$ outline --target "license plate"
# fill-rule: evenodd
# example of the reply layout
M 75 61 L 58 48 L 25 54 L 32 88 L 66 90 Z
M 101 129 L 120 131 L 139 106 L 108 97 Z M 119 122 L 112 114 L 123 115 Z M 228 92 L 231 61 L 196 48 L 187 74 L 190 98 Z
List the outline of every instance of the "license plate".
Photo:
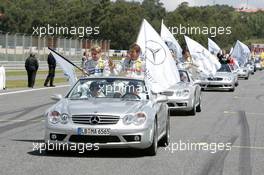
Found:
M 110 135 L 110 129 L 108 128 L 78 128 L 77 131 L 78 135 Z

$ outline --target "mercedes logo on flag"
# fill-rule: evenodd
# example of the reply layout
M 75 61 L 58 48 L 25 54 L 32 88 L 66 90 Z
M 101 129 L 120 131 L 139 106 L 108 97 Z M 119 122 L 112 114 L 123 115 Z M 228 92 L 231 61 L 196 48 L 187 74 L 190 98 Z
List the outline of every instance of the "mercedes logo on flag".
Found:
M 165 60 L 167 55 L 166 56 L 166 52 L 164 48 L 161 44 L 157 42 L 152 40 L 148 40 L 146 43 L 146 55 L 145 55 L 147 60 L 148 60 L 154 65 L 159 65 L 163 64 Z
M 100 120 L 101 119 L 97 116 L 92 116 L 91 119 L 91 124 L 94 125 L 98 124 Z

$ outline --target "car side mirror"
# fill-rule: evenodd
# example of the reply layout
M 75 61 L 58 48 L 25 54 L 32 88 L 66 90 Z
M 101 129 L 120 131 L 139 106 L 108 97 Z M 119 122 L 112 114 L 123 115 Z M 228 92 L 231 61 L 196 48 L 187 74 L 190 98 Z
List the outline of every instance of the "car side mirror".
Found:
M 51 99 L 55 101 L 58 101 L 62 99 L 63 98 L 61 94 L 55 94 L 51 96 Z
M 154 101 L 154 103 L 163 103 L 168 101 L 168 100 L 167 96 L 163 95 L 159 95 Z
M 193 84 L 200 84 L 201 82 L 201 80 L 194 80 Z

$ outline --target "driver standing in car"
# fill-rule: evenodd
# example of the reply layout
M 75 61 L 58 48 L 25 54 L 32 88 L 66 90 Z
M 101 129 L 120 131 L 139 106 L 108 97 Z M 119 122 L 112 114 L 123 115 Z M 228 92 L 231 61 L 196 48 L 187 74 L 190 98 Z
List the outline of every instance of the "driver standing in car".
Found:
M 103 93 L 99 83 L 95 81 L 91 83 L 89 89 L 90 90 L 90 94 L 88 94 L 92 97 L 105 97 L 104 93 Z
M 123 98 L 136 99 L 146 99 L 146 95 L 145 90 L 143 87 L 143 86 L 140 85 L 139 82 L 135 81 L 130 81 L 127 86 L 126 88 L 126 92 L 123 96 Z

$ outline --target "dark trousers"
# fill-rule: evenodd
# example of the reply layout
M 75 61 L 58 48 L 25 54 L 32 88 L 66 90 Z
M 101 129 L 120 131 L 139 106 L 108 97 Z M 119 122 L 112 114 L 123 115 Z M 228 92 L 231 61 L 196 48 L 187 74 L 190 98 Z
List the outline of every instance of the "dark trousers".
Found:
M 38 71 L 33 71 L 27 70 L 28 80 L 28 87 L 32 87 L 33 88 L 35 83 L 36 73 Z
M 45 86 L 49 85 L 47 84 L 50 83 L 50 86 L 53 86 L 53 83 L 55 75 L 55 68 L 53 67 L 49 67 L 49 73 L 44 83 L 44 87 Z

